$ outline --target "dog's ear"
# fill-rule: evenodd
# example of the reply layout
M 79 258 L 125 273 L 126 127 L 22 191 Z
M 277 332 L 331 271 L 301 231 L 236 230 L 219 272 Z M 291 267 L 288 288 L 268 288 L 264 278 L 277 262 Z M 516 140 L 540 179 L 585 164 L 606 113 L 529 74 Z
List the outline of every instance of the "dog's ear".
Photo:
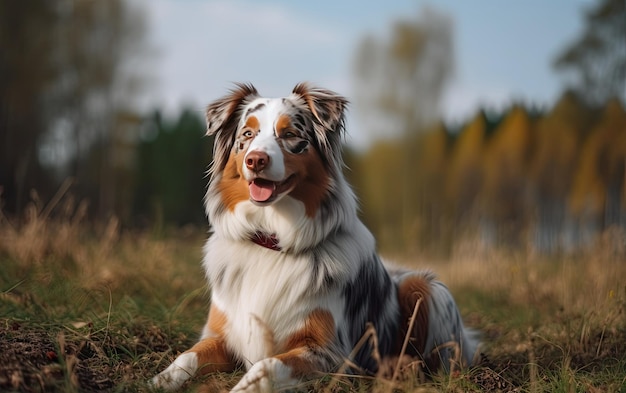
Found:
M 332 156 L 340 161 L 341 145 L 341 138 L 344 131 L 345 113 L 348 103 L 347 99 L 330 90 L 312 87 L 305 83 L 299 83 L 293 90 L 293 94 L 302 98 L 313 116 L 315 134 L 323 153 L 329 158 Z
M 332 91 L 324 89 L 311 87 L 306 83 L 300 83 L 293 88 L 293 93 L 302 97 L 313 114 L 317 122 L 327 131 L 343 131 L 344 119 L 344 113 L 348 103 L 347 99 Z
M 234 135 L 236 132 L 239 118 L 241 114 L 241 109 L 250 101 L 258 97 L 258 93 L 254 86 L 250 84 L 236 84 L 235 88 L 231 90 L 230 94 L 217 100 L 209 105 L 206 110 L 207 135 L 216 135 L 214 146 L 214 154 L 211 172 L 219 171 L 224 168 L 234 141 Z
M 247 102 L 259 96 L 255 87 L 250 84 L 241 84 L 237 83 L 227 96 L 221 98 L 212 103 L 208 106 L 206 111 L 207 135 L 212 135 L 224 130 L 225 127 L 229 126 L 239 109 Z

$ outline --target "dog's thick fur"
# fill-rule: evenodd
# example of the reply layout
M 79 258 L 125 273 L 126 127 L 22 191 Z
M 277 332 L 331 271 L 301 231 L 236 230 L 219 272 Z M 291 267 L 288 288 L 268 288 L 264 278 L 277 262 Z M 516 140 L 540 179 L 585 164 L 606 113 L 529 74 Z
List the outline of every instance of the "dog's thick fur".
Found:
M 335 370 L 348 360 L 357 365 L 354 371 L 376 373 L 379 361 L 372 355 L 376 349 L 384 360 L 399 355 L 416 304 L 419 300 L 406 353 L 421 358 L 429 369 L 449 369 L 451 361 L 470 365 L 478 344 L 465 327 L 449 290 L 430 273 L 389 268 L 377 257 L 374 238 L 357 217 L 357 201 L 343 175 L 341 147 L 346 99 L 330 91 L 299 84 L 288 97 L 275 99 L 261 98 L 253 86 L 240 84 L 225 97 L 211 104 L 206 111 L 208 135 L 215 135 L 214 158 L 205 206 L 213 232 L 206 244 L 203 263 L 212 291 L 212 305 L 200 341 L 151 381 L 154 386 L 172 390 L 195 374 L 244 368 L 248 370 L 233 392 L 263 392 L 292 387 L 301 380 Z M 370 341 L 360 348 L 354 348 L 370 323 L 374 327 L 377 337 L 377 349 Z M 454 356 L 455 347 L 460 350 L 460 356 Z

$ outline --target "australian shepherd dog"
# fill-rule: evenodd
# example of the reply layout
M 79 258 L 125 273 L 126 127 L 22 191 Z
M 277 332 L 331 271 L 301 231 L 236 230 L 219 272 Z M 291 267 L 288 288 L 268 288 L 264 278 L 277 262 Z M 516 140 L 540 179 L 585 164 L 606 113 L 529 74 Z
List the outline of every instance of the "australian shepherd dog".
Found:
M 449 370 L 451 364 L 471 364 L 478 344 L 471 331 L 465 328 L 454 300 L 448 289 L 429 272 L 393 268 L 383 263 L 377 254 L 374 237 L 357 216 L 357 201 L 343 174 L 341 146 L 347 100 L 331 91 L 299 83 L 286 98 L 262 98 L 251 84 L 238 84 L 228 95 L 209 105 L 206 111 L 207 133 L 215 136 L 214 155 L 205 205 L 212 232 L 204 248 L 203 266 L 212 292 L 210 311 L 199 341 L 150 382 L 156 387 L 174 391 L 195 374 L 245 369 L 246 373 L 231 391 L 236 392 L 266 392 L 293 388 L 303 380 L 334 371 L 349 363 L 353 372 L 376 373 L 382 360 L 397 357 L 401 353 L 420 358 L 426 368 Z M 375 340 L 360 340 L 368 328 L 375 332 Z

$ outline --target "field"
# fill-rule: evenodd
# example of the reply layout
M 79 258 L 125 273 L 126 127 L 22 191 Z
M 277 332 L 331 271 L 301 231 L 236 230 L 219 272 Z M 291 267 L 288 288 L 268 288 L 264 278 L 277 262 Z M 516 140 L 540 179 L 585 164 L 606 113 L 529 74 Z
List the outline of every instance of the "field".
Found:
M 114 219 L 101 226 L 85 225 L 81 206 L 56 219 L 49 218 L 45 208 L 32 206 L 26 218 L 18 225 L 0 216 L 0 390 L 25 392 L 148 391 L 145 381 L 168 365 L 174 357 L 194 342 L 205 320 L 210 294 L 204 283 L 200 264 L 203 230 L 136 232 L 121 229 Z M 484 343 L 479 365 L 466 370 L 455 370 L 450 376 L 438 375 L 426 381 L 415 369 L 416 362 L 403 362 L 395 382 L 387 373 L 374 378 L 330 374 L 302 385 L 303 391 L 340 392 L 392 391 L 442 392 L 613 392 L 626 391 L 626 257 L 623 234 L 607 233 L 592 250 L 579 255 L 545 258 L 526 253 L 503 253 L 466 247 L 445 261 L 428 261 L 424 258 L 398 258 L 402 264 L 433 268 L 455 294 L 467 324 L 481 331 Z M 237 381 L 241 372 L 194 379 L 186 388 L 191 391 L 225 391 Z

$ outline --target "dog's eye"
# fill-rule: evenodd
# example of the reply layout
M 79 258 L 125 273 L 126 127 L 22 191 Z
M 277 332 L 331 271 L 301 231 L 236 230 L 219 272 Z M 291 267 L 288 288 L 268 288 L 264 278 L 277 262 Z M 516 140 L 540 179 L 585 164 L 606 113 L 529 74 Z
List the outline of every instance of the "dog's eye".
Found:
M 242 136 L 246 138 L 250 138 L 254 135 L 252 130 L 247 130 L 242 133 Z
M 283 139 L 284 138 L 293 138 L 298 136 L 293 132 L 291 131 L 287 131 L 282 134 Z
M 301 141 L 295 146 L 291 149 L 291 152 L 294 154 L 300 154 L 306 151 L 309 144 L 307 141 Z

